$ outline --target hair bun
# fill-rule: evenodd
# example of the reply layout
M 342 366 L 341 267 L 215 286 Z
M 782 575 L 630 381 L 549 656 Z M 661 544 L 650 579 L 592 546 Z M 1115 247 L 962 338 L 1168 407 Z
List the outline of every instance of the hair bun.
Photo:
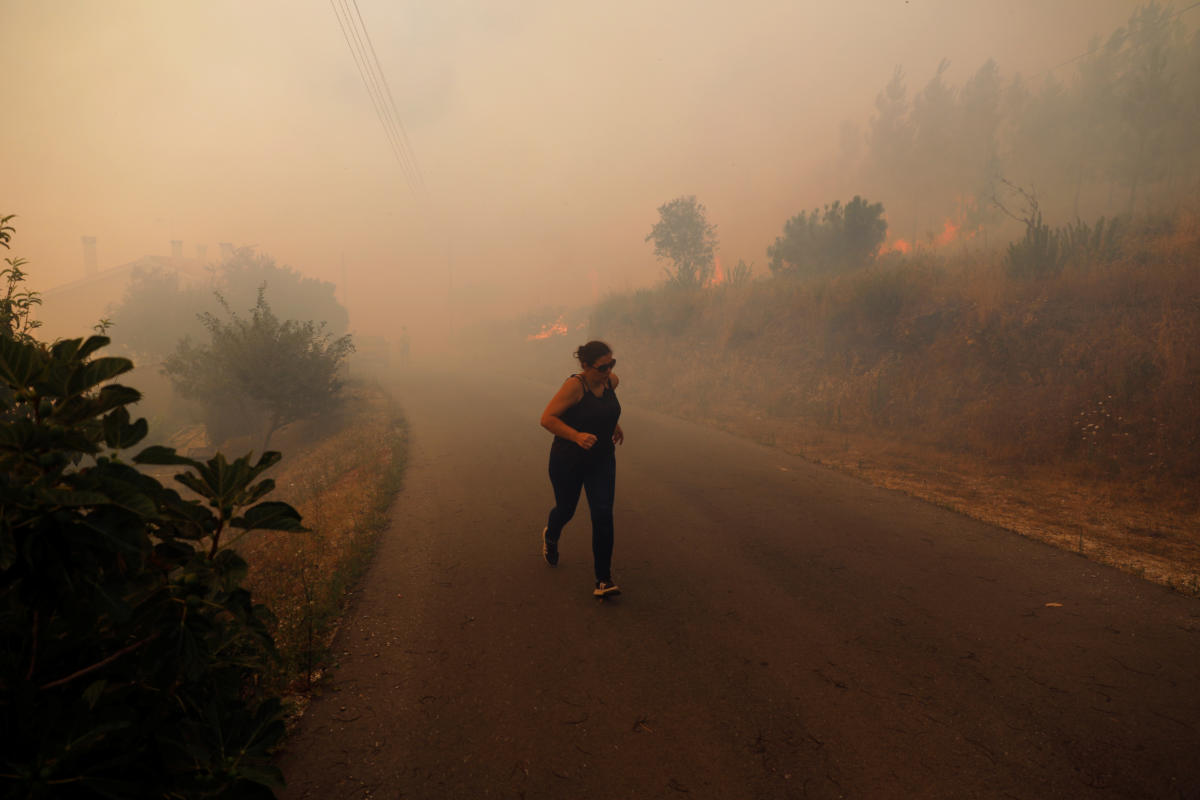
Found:
M 592 340 L 581 346 L 574 352 L 574 357 L 579 360 L 582 365 L 590 365 L 603 356 L 612 352 L 608 344 L 599 340 Z

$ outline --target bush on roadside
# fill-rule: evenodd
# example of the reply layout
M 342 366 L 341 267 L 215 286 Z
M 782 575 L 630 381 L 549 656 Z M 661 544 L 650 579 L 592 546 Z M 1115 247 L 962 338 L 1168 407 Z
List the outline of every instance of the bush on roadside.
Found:
M 167 359 L 163 369 L 180 395 L 200 402 L 210 439 L 218 442 L 241 436 L 262 435 L 264 451 L 274 433 L 289 423 L 327 413 L 339 403 L 342 363 L 354 348 L 349 334 L 336 338 L 325 332 L 325 326 L 312 321 L 279 320 L 265 299 L 265 286 L 259 289 L 257 301 L 248 318 L 237 315 L 225 305 L 227 320 L 209 313 L 201 316 L 210 338 L 207 345 L 184 340 Z

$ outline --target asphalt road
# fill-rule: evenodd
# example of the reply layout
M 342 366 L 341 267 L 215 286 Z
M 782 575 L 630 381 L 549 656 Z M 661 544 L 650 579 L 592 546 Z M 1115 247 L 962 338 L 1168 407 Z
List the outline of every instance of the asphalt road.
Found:
M 1200 602 L 1106 567 L 744 440 L 627 406 L 621 422 L 628 438 L 618 457 L 614 574 L 625 594 L 604 603 L 591 597 L 590 530 L 584 503 L 564 534 L 557 569 L 541 561 L 539 538 L 552 498 L 546 467 L 550 438 L 536 422 L 554 387 L 490 378 L 484 372 L 470 379 L 433 374 L 414 375 L 394 388 L 413 430 L 410 464 L 392 522 L 335 646 L 341 662 L 281 758 L 290 798 L 993 798 L 1200 798 Z

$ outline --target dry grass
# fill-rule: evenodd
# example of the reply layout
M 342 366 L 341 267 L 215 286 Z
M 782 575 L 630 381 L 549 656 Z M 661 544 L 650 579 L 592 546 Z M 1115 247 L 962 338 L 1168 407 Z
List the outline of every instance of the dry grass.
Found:
M 301 513 L 310 533 L 251 532 L 236 545 L 250 566 L 247 584 L 257 601 L 266 604 L 276 616 L 275 641 L 282 658 L 281 673 L 275 680 L 294 691 L 305 691 L 323 670 L 326 651 L 349 590 L 366 565 L 375 535 L 388 524 L 387 510 L 398 487 L 405 456 L 405 427 L 390 399 L 377 387 L 359 385 L 350 389 L 346 406 L 338 419 L 286 428 L 272 446 L 284 452 L 284 460 L 270 472 L 278 488 L 269 498 L 292 503 Z
M 805 281 L 769 281 L 690 294 L 662 291 L 609 299 L 595 313 L 592 331 L 620 348 L 629 399 L 775 444 L 807 457 L 1186 590 L 1200 590 L 1200 357 L 1200 222 L 1183 214 L 1165 228 L 1130 234 L 1116 262 L 1072 265 L 1056 276 L 1035 280 L 1012 278 L 999 255 L 962 252 L 952 260 L 924 257 L 891 261 L 864 272 Z
M 745 415 L 706 421 L 734 433 L 763 441 L 809 460 L 959 512 L 966 515 L 1082 555 L 1191 594 L 1200 594 L 1200 515 L 1193 510 L 1167 508 L 1153 499 L 1136 497 L 1116 486 L 1070 479 L 1052 467 L 1008 467 L 915 442 L 840 432 L 799 422 L 755 419 L 748 410 Z

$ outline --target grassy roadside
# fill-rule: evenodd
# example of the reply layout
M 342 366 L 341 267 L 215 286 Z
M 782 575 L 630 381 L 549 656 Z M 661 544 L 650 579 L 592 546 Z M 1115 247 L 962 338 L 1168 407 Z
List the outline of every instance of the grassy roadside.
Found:
M 303 696 L 322 675 L 328 662 L 328 648 L 346 604 L 348 593 L 368 567 L 377 536 L 390 524 L 388 510 L 401 484 L 407 456 L 407 426 L 394 401 L 378 385 L 356 384 L 348 389 L 347 402 L 337 418 L 283 432 L 276 446 L 284 453 L 284 460 L 273 470 L 277 488 L 271 498 L 292 503 L 301 513 L 310 532 L 302 535 L 255 530 L 236 545 L 250 566 L 246 584 L 258 602 L 268 605 L 278 621 L 274 634 L 281 661 L 278 673 L 267 677 L 291 702 L 294 712 L 303 706 Z
M 1200 596 L 1200 514 L 1131 493 L 1125 485 L 1079 481 L 1045 465 L 1003 465 L 899 438 L 832 430 L 816 425 L 768 419 L 743 408 L 741 413 L 728 409 L 719 419 L 675 408 L 671 413 L 759 441 L 884 488 L 892 489 L 1139 576 L 1188 594 Z
M 1167 225 L 1135 229 L 1123 242 L 1120 256 L 1103 262 L 1081 262 L 1037 279 L 1011 274 L 1001 254 L 974 252 L 884 260 L 868 270 L 799 280 L 770 279 L 685 293 L 657 290 L 610 298 L 594 309 L 590 333 L 613 344 L 622 363 L 623 399 L 742 435 L 1190 593 L 1200 595 L 1200 497 L 1195 490 L 1200 457 L 1200 217 L 1184 213 Z

